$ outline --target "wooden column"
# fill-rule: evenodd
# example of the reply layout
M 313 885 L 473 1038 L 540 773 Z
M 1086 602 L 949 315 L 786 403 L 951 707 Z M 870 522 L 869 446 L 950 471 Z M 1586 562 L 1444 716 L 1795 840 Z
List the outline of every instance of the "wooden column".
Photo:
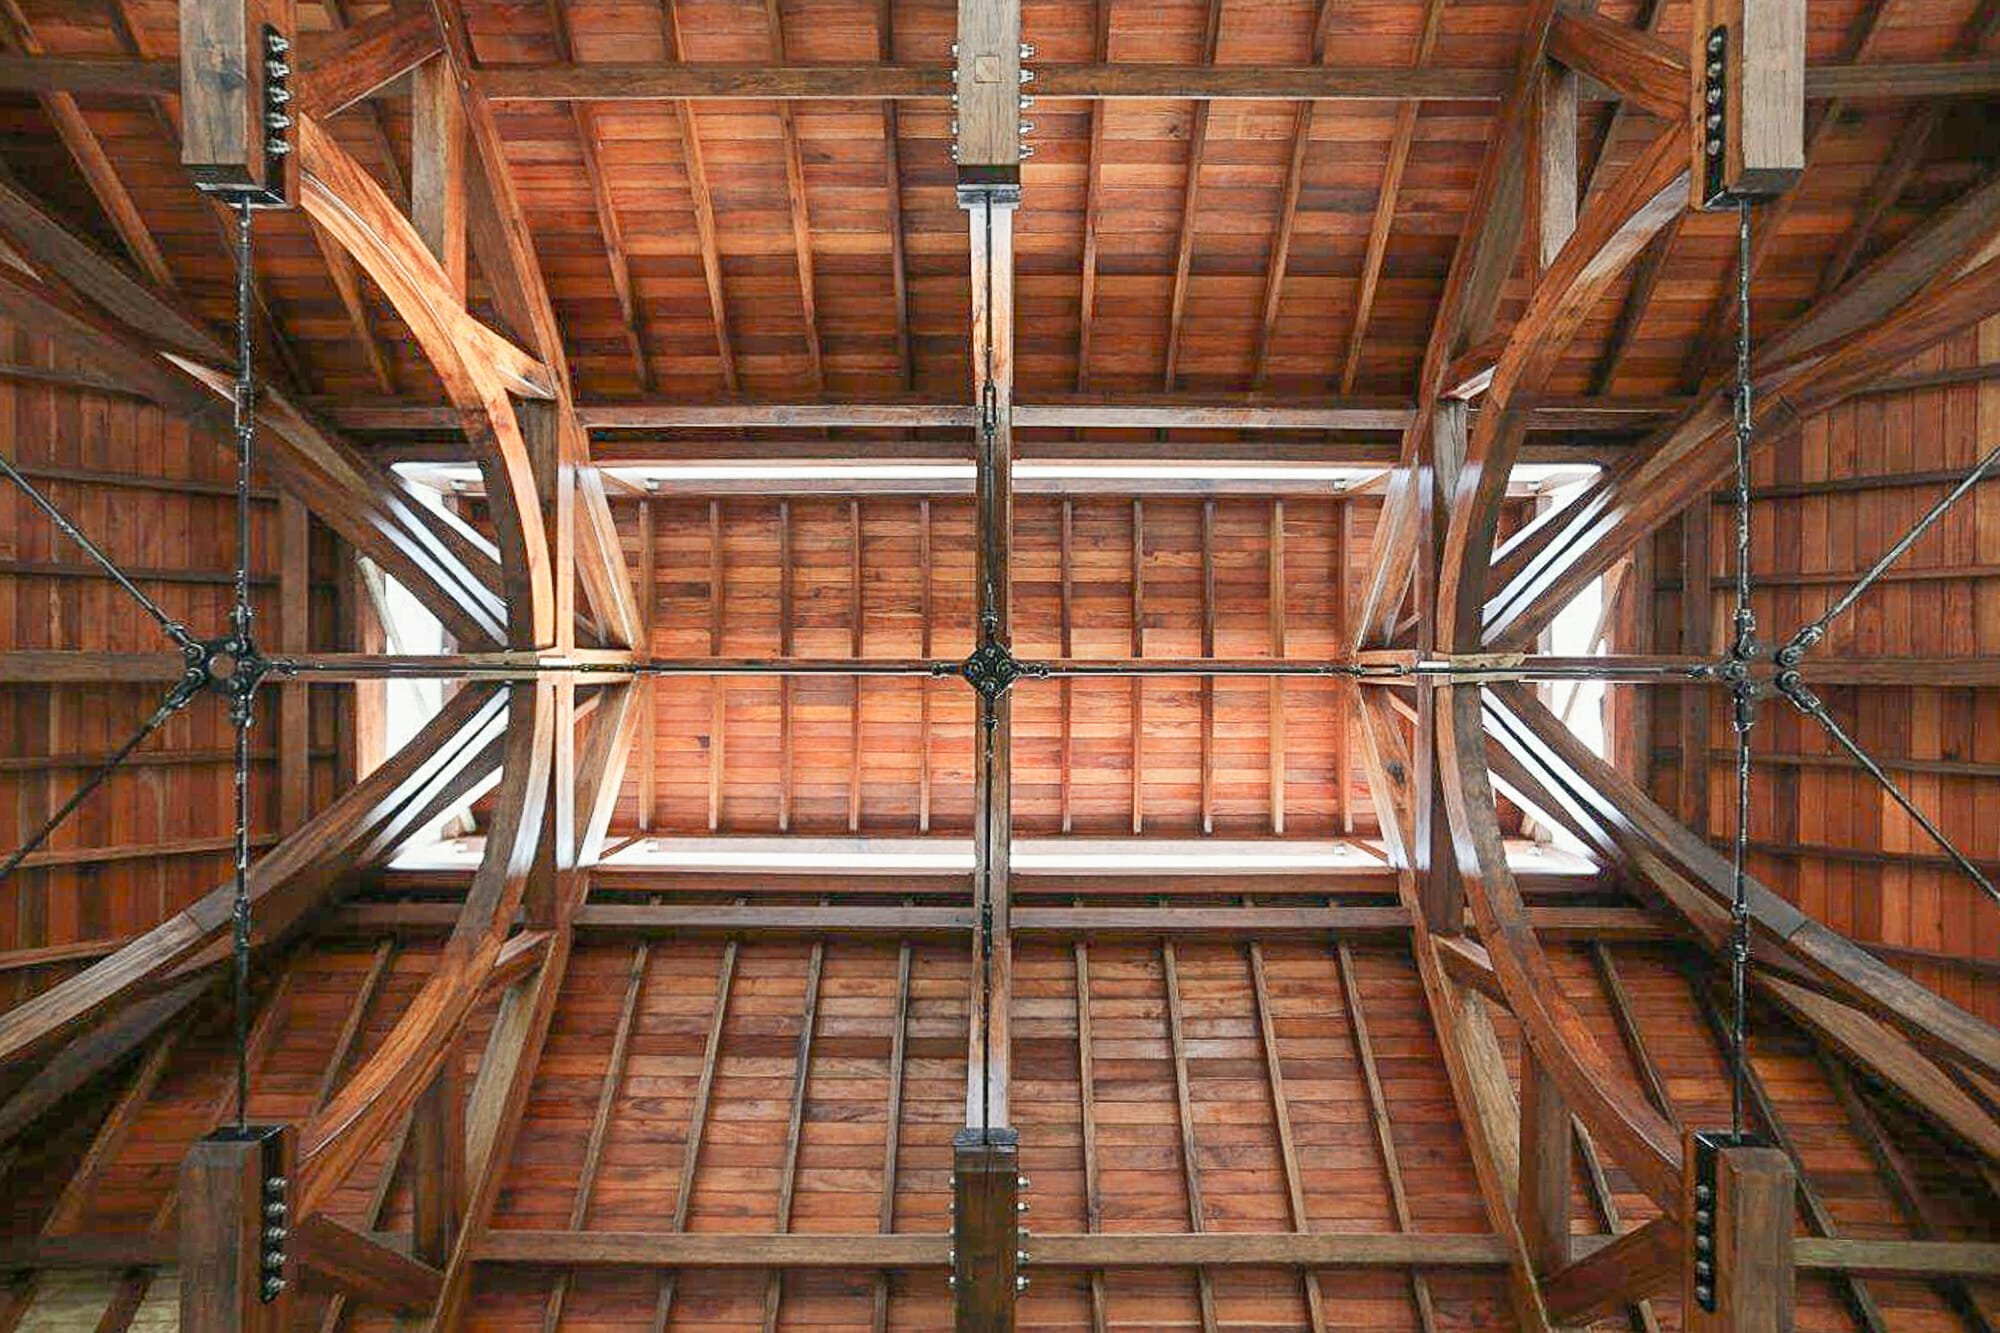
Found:
M 466 1163 L 465 1104 L 462 1055 L 456 1041 L 441 1069 L 418 1103 L 411 1117 L 410 1144 L 413 1151 L 411 1178 L 413 1217 L 413 1254 L 433 1266 L 443 1267 L 450 1259 L 463 1213 Z
M 1566 1266 L 1570 1259 L 1569 1225 L 1571 1117 L 1557 1083 L 1530 1053 L 1524 1051 L 1521 1078 L 1521 1106 L 1519 1219 L 1522 1235 L 1538 1275 L 1544 1278 Z
M 953 1219 L 952 1282 L 956 1297 L 956 1328 L 962 1333 L 1006 1333 L 1015 1327 L 1015 1303 L 1019 1264 L 1017 1206 L 1024 1182 L 1018 1173 L 1018 1135 L 1013 1129 L 967 1129 L 959 1131 L 953 1142 Z
M 287 1327 L 294 1273 L 283 1248 L 290 1223 L 288 1184 L 294 1173 L 295 1134 L 289 1125 L 222 1128 L 196 1142 L 183 1161 L 180 1176 L 180 1327 L 190 1333 L 278 1333 Z
M 1413 754 L 1415 803 L 1412 848 L 1418 900 L 1430 929 L 1444 935 L 1461 931 L 1466 900 L 1451 837 L 1436 749 L 1436 712 L 1440 702 L 1436 688 L 1424 677 L 1417 685 L 1417 736 Z M 1458 400 L 1444 400 L 1436 410 L 1426 458 L 1419 465 L 1418 492 L 1420 534 L 1416 580 L 1419 646 L 1427 652 L 1442 646 L 1440 610 L 1437 604 L 1438 570 L 1449 520 L 1449 501 L 1466 448 L 1467 404 Z
M 1011 984 L 1010 863 L 1011 815 L 1011 643 L 1012 395 L 1014 376 L 1014 213 L 1020 201 L 1021 0 L 958 0 L 953 161 L 957 163 L 957 201 L 968 217 L 971 292 L 972 401 L 975 410 L 978 642 L 968 670 L 978 698 L 975 744 L 974 916 L 965 1128 L 954 1139 L 953 1279 L 957 1328 L 967 1333 L 1002 1333 L 1015 1327 L 1017 1252 L 1018 1136 L 1008 1125 Z
M 280 497 L 280 605 L 279 646 L 285 653 L 302 653 L 310 650 L 311 589 L 309 580 L 311 519 L 308 509 L 295 495 L 285 494 Z M 311 690 L 302 683 L 279 692 L 278 709 L 279 829 L 283 833 L 295 832 L 307 819 L 311 806 L 312 765 L 310 715 Z
M 1703 1147 L 1700 1133 L 1690 1133 L 1685 1150 L 1687 1197 L 1694 1203 L 1683 1224 L 1689 1260 L 1683 1287 L 1683 1319 L 1688 1333 L 1789 1333 L 1793 1326 L 1794 1285 L 1792 1227 L 1796 1182 L 1791 1162 L 1781 1149 L 1758 1146 Z
M 467 289 L 467 144 L 464 112 L 448 60 L 441 56 L 418 67 L 411 75 L 412 150 L 411 155 L 411 217 L 427 246 L 440 261 L 455 291 L 462 297 Z

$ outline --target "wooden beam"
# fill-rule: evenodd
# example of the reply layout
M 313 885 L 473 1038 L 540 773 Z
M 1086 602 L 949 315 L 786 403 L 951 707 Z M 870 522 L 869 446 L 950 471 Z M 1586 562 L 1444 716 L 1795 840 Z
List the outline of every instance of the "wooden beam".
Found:
M 1564 738 L 1571 734 L 1529 693 L 1507 684 L 1491 688 L 1503 711 L 1496 721 L 1518 720 L 1522 728 L 1511 733 L 1510 747 L 1541 765 L 1578 814 L 1597 824 L 1617 843 L 1630 863 L 1714 950 L 1727 936 L 1727 911 L 1733 881 L 1728 860 L 1676 822 L 1610 765 Z M 2000 1032 L 1867 953 L 1865 949 L 1822 925 L 1753 879 L 1748 884 L 1753 922 L 1759 931 L 1759 958 L 1785 960 L 1795 973 L 1834 986 L 1845 1001 L 1894 1026 L 1922 1046 L 1965 1063 L 1989 1077 L 2000 1077 Z
M 812 101 L 947 100 L 953 88 L 951 65 L 693 65 L 673 63 L 595 62 L 587 64 L 516 64 L 477 70 L 478 90 L 491 101 Z M 1193 65 L 1150 61 L 1141 63 L 1036 64 L 1035 96 L 1044 100 L 1175 100 L 1504 102 L 1513 86 L 1512 72 L 1490 68 L 1427 66 L 1421 68 L 1338 65 Z M 1987 97 L 2000 88 L 2000 61 L 1982 58 L 1933 61 L 1818 62 L 1806 70 L 1806 96 L 1813 100 L 1907 100 Z
M 1012 1128 L 964 1128 L 953 1138 L 951 1264 L 956 1329 L 961 1333 L 1010 1333 L 1014 1328 L 1020 1262 L 1018 1210 L 1023 1178 L 1019 1175 L 1018 1134 Z
M 1528 1045 L 1570 1105 L 1646 1193 L 1669 1214 L 1678 1215 L 1682 1205 L 1679 1131 L 1651 1105 L 1627 1091 L 1582 1018 L 1556 984 L 1505 860 L 1481 737 L 1481 690 L 1448 686 L 1448 707 L 1439 709 L 1440 755 L 1445 774 L 1443 787 L 1469 897 L 1486 947 Z
M 585 175 L 591 189 L 595 218 L 606 256 L 613 292 L 618 302 L 624 338 L 633 364 L 634 378 L 639 392 L 651 392 L 655 383 L 649 360 L 644 316 L 640 306 L 619 213 L 602 160 L 596 107 L 580 101 L 569 106 Z M 566 0 L 548 0 L 547 9 L 557 58 L 565 64 L 577 60 Z
M 913 951 L 909 939 L 904 939 L 898 949 L 896 995 L 889 1058 L 889 1087 L 886 1101 L 882 1179 L 878 1217 L 878 1231 L 887 1236 L 895 1231 L 909 1021 Z M 885 1333 L 888 1321 L 890 1289 L 887 1273 L 878 1273 L 874 1282 L 872 1333 Z
M 1756 438 L 1765 442 L 1783 436 L 1798 422 L 1870 384 L 1917 352 L 2000 309 L 2000 260 L 1988 259 L 1967 270 L 1964 265 L 1992 235 L 2000 177 L 1974 188 L 1765 345 L 1758 363 Z M 1484 639 L 1491 649 L 1526 643 L 1580 590 L 1696 497 L 1713 489 L 1733 466 L 1729 443 L 1730 414 L 1726 402 L 1713 392 L 1671 425 L 1655 433 L 1597 497 L 1563 510 L 1559 532 L 1539 557 L 1490 597 Z
M 299 1266 L 324 1282 L 340 1288 L 352 1300 L 409 1314 L 427 1314 L 438 1296 L 443 1281 L 437 1269 L 321 1212 L 302 1219 L 294 1228 L 290 1240 Z
M 249 886 L 263 940 L 279 939 L 371 845 L 393 844 L 394 834 L 427 807 L 427 797 L 478 765 L 499 725 L 504 704 L 488 690 L 462 690 L 411 744 L 322 811 L 252 867 Z M 61 1037 L 202 958 L 227 935 L 234 889 L 225 884 L 105 959 L 0 1016 L 0 1062 L 48 1050 Z
M 1620 97 L 1671 123 L 1686 115 L 1691 76 L 1686 51 L 1637 28 L 1621 24 L 1581 5 L 1563 4 L 1557 7 L 1549 32 L 1548 51 L 1550 59 L 1591 78 Z
M 1166 1001 L 1167 1031 L 1173 1071 L 1182 1164 L 1191 1232 L 1199 1234 L 1206 1230 L 1199 1166 L 1199 1153 L 1189 1083 L 1184 1019 L 1179 982 L 1177 952 L 1171 939 L 1160 944 Z M 1214 1295 L 1210 1277 L 1204 1269 L 1197 1269 L 1196 1276 L 1203 1332 L 1214 1333 L 1216 1322 Z
M 694 217 L 711 318 L 714 326 L 718 362 L 724 389 L 733 394 L 740 388 L 723 285 L 718 232 L 695 108 L 691 103 L 676 101 L 669 108 L 675 124 Z M 678 5 L 674 0 L 662 0 L 661 9 L 667 57 L 677 64 L 685 60 Z
M 84 359 L 168 408 L 219 426 L 232 377 L 224 370 L 234 355 L 195 317 L 139 282 L 70 233 L 41 203 L 7 182 L 0 182 L 0 225 L 33 264 L 109 313 L 110 321 L 96 316 L 10 269 L 0 295 L 20 298 L 19 314 L 53 335 Z M 267 389 L 263 397 L 264 459 L 287 489 L 310 496 L 321 520 L 407 586 L 466 643 L 483 642 L 498 625 L 498 563 L 477 561 L 448 540 L 447 520 L 412 503 L 392 480 L 343 440 L 304 412 L 280 389 Z
M 1173 393 L 1178 379 L 1181 333 L 1192 262 L 1200 200 L 1200 176 L 1206 148 L 1211 102 L 1198 100 L 1192 107 L 1181 215 L 1169 307 L 1163 389 Z M 1202 50 L 1202 63 L 1211 67 L 1215 62 L 1222 10 L 1221 0 L 1209 0 Z
M 328 119 L 366 99 L 443 52 L 444 45 L 434 14 L 424 5 L 395 6 L 351 26 L 344 26 L 308 48 L 298 73 L 295 104 L 302 113 Z
M 733 937 L 724 945 L 716 985 L 716 994 L 704 1043 L 701 1069 L 689 1114 L 689 1127 L 680 1165 L 674 1209 L 670 1217 L 669 1234 L 685 1238 L 696 1175 L 709 1122 L 715 1076 L 720 1063 L 730 997 L 740 945 Z M 670 1267 L 659 1274 L 654 1315 L 655 1327 L 664 1328 L 671 1314 L 678 1274 Z
M 1075 389 L 1080 394 L 1089 387 L 1097 286 L 1099 242 L 1098 230 L 1103 182 L 1103 152 L 1107 106 L 1101 101 L 1093 101 L 1089 108 L 1089 141 L 1086 153 L 1085 190 L 1083 220 L 1079 329 Z M 1094 47 L 1096 60 L 1101 64 L 1109 59 L 1112 0 L 1092 0 L 1094 15 Z
M 486 851 L 450 937 L 424 985 L 379 1049 L 308 1122 L 301 1144 L 300 1212 L 311 1212 L 334 1191 L 387 1129 L 406 1115 L 455 1046 L 455 1038 L 483 989 L 525 892 L 542 830 L 554 745 L 555 686 L 539 683 L 511 686 L 501 788 L 490 824 Z M 567 944 L 543 963 L 541 976 L 559 972 Z M 476 1198 L 466 1211 L 466 1230 L 474 1230 L 483 1222 Z M 480 1153 L 469 1154 L 475 1181 L 487 1175 Z
M 815 940 L 808 956 L 805 979 L 804 1008 L 797 1036 L 790 1106 L 781 1161 L 776 1219 L 777 1230 L 781 1235 L 791 1228 L 807 1090 L 809 1086 L 825 956 L 825 943 Z M 774 1268 L 766 1279 L 762 1324 L 764 1333 L 775 1333 L 782 1305 L 782 1269 Z

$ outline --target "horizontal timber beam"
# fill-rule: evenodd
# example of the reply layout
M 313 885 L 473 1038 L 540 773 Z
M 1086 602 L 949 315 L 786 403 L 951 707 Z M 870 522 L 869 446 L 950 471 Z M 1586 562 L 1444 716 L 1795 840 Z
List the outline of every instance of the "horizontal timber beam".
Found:
M 1399 398 L 1282 398 L 1263 395 L 1120 395 L 1098 393 L 1062 396 L 1015 405 L 1013 418 L 1018 429 L 1183 429 L 1260 431 L 1397 432 L 1414 417 L 1414 405 Z M 721 399 L 705 401 L 599 401 L 578 404 L 578 420 L 599 436 L 643 430 L 874 428 L 964 430 L 976 424 L 976 410 L 967 403 L 920 399 L 766 401 Z M 1678 416 L 1694 401 L 1683 397 L 1544 396 L 1528 407 L 1528 429 L 1549 432 L 1641 430 Z M 379 399 L 314 399 L 313 406 L 346 429 L 370 432 L 455 431 L 460 421 L 448 407 Z
M 478 75 L 481 90 L 494 101 L 946 99 L 953 89 L 949 67 L 900 65 L 782 66 L 590 63 L 487 67 Z M 1514 74 L 1502 68 L 1171 65 L 1170 64 L 1037 65 L 1034 93 L 1042 100 L 1078 99 L 1352 101 L 1499 101 L 1508 94 Z M 1821 64 L 1807 70 L 1807 97 L 1849 100 L 1984 96 L 2000 90 L 2000 61 L 1978 59 L 1919 63 Z
M 537 1266 L 747 1268 L 945 1268 L 951 1243 L 948 1234 L 757 1234 L 520 1230 L 489 1230 L 475 1245 L 475 1258 L 484 1263 Z M 1033 1240 L 1034 1268 L 1287 1267 L 1320 1269 L 1443 1268 L 1504 1268 L 1508 1252 L 1498 1237 L 1486 1234 L 1408 1233 L 1211 1233 L 1199 1234 L 1037 1234 Z M 1990 1243 L 1800 1238 L 1794 1241 L 1797 1266 L 1803 1271 L 1906 1276 L 2000 1276 L 2000 1245 Z M 1601 1234 L 1573 1238 L 1578 1255 L 1592 1254 L 1615 1239 Z
M 946 100 L 952 91 L 952 67 L 881 64 L 792 66 L 674 63 L 626 63 L 492 65 L 477 72 L 475 84 L 492 101 L 871 100 Z M 1045 100 L 1212 100 L 1497 102 L 1507 94 L 1511 71 L 1489 68 L 1141 64 L 1037 64 L 1036 96 Z M 1811 99 L 1900 100 L 1989 96 L 2000 91 L 2000 60 L 1977 58 L 1926 62 L 1825 63 L 1807 69 L 1806 94 Z M 0 92 L 57 92 L 138 95 L 178 94 L 179 72 L 176 63 L 158 60 L 0 56 Z M 1604 100 L 1612 94 L 1593 82 L 1583 89 L 1586 99 Z M 308 78 L 312 73 L 312 46 L 301 63 Z
M 574 923 L 580 931 L 609 931 L 625 936 L 705 934 L 753 935 L 962 936 L 975 921 L 970 907 L 881 905 L 636 904 L 596 902 L 581 908 Z M 1180 936 L 1268 938 L 1278 936 L 1398 937 L 1409 929 L 1408 912 L 1399 905 L 1342 905 L 1323 907 L 1224 907 L 1016 906 L 1011 916 L 1016 935 L 1157 937 Z M 1532 907 L 1529 914 L 1543 937 L 1633 941 L 1669 939 L 1675 936 L 1653 914 L 1638 908 Z M 451 902 L 406 901 L 347 904 L 329 915 L 326 928 L 361 934 L 389 931 L 434 932 L 451 928 L 459 909 Z

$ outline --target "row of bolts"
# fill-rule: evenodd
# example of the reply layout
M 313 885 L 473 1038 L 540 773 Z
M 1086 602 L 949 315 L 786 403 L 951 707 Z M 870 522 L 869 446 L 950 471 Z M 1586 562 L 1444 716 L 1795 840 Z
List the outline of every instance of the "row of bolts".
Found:
M 1030 1278 L 1025 1274 L 1017 1272 L 1014 1282 L 1016 1294 L 1025 1292 L 1030 1287 Z M 1031 1255 L 1026 1249 L 1016 1249 L 1017 1267 L 1025 1267 L 1031 1262 Z M 1017 1192 L 1026 1193 L 1031 1187 L 1031 1180 L 1023 1175 L 1016 1175 Z M 1024 1242 L 1032 1237 L 1028 1226 L 1017 1224 L 1017 1239 Z M 1030 1210 L 1030 1205 L 1026 1199 L 1016 1199 L 1016 1214 L 1027 1214 Z M 955 1289 L 958 1282 L 955 1271 L 947 1275 L 947 1288 Z M 948 1205 L 955 1216 L 957 1201 L 955 1188 Z M 956 1252 L 954 1247 L 948 1253 L 948 1262 L 955 1270 Z
M 1019 45 L 1019 59 L 1024 62 L 1033 58 L 1037 50 L 1033 43 L 1023 42 Z M 1019 110 L 1026 111 L 1033 107 L 1035 98 L 1023 92 L 1018 99 Z M 1023 67 L 1019 72 L 1020 83 L 1024 86 L 1035 81 L 1035 71 Z M 1035 129 L 1033 121 L 1021 120 L 1017 132 L 1024 138 Z M 1019 157 L 1024 160 L 1034 155 L 1034 146 L 1023 143 L 1019 150 Z M 959 123 L 955 116 L 950 125 L 951 137 L 956 140 L 959 133 Z M 951 96 L 951 105 L 955 114 L 959 105 L 959 95 L 955 90 Z M 956 63 L 959 53 L 959 44 L 953 43 L 951 47 L 951 57 Z M 951 149 L 952 160 L 957 161 L 959 157 L 958 147 L 955 141 Z

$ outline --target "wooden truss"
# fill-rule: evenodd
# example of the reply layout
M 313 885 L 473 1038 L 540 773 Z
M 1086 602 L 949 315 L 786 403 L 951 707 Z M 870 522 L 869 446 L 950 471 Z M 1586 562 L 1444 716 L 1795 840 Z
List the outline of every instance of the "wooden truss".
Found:
M 1712 663 L 1695 657 L 1551 658 L 1529 648 L 1562 606 L 1726 474 L 1728 411 L 1722 388 L 1632 412 L 1653 426 L 1580 501 L 1499 540 L 1506 480 L 1539 429 L 1572 421 L 1542 391 L 1581 322 L 1687 205 L 1688 125 L 1678 119 L 1630 163 L 1579 198 L 1576 119 L 1585 91 L 1683 117 L 1688 60 L 1646 33 L 1535 0 L 1520 65 L 1504 77 L 1428 66 L 1406 71 L 1042 68 L 1037 93 L 1057 97 L 1487 97 L 1502 108 L 1411 402 L 1297 404 L 1179 400 L 1013 403 L 1013 207 L 1002 167 L 1019 160 L 1020 10 L 1012 0 L 960 0 L 961 187 L 971 241 L 973 378 L 965 402 L 771 406 L 769 424 L 924 425 L 970 432 L 979 505 L 980 645 L 966 660 L 653 660 L 590 440 L 591 429 L 745 424 L 744 405 L 579 405 L 494 115 L 495 101 L 530 98 L 912 98 L 950 95 L 943 69 L 476 68 L 459 0 L 432 0 L 353 27 L 308 58 L 298 128 L 300 205 L 330 249 L 384 292 L 445 388 L 450 426 L 484 472 L 495 541 L 412 499 L 392 475 L 282 391 L 261 405 L 278 483 L 439 616 L 465 651 L 441 660 L 290 654 L 294 680 L 326 683 L 420 672 L 465 682 L 423 734 L 261 859 L 252 882 L 262 949 L 313 923 L 368 915 L 447 936 L 438 965 L 391 1035 L 351 1072 L 340 1059 L 297 1136 L 297 1258 L 350 1293 L 457 1325 L 481 1262 L 659 1267 L 662 1319 L 679 1265 L 768 1267 L 767 1325 L 791 1266 L 950 1267 L 963 1329 L 1012 1328 L 1017 1289 L 1036 1267 L 1407 1267 L 1428 1310 L 1421 1265 L 1502 1268 L 1523 1329 L 1555 1328 L 1644 1303 L 1682 1280 L 1694 1207 L 1686 1135 L 1662 1100 L 1626 1085 L 1551 973 L 1541 942 L 1563 932 L 1672 929 L 1719 950 L 1727 930 L 1728 868 L 1703 840 L 1581 745 L 1521 682 L 1609 672 L 1637 684 L 1708 680 Z M 1189 1151 L 1190 1236 L 1044 1236 L 1021 1268 L 1009 1073 L 1012 945 L 1019 934 L 1071 934 L 1083 991 L 1092 935 L 1160 937 L 1176 1033 L 1175 937 L 1370 934 L 1409 939 L 1477 1168 L 1491 1234 L 1453 1238 L 1302 1233 L 1269 1236 L 1207 1234 Z M 487 1228 L 578 932 L 619 930 L 642 968 L 649 932 L 771 930 L 966 938 L 975 960 L 953 1235 L 785 1236 L 686 1235 L 686 1182 L 668 1235 L 497 1232 Z M 1015 426 L 1106 423 L 1401 433 L 1348 653 L 1329 662 L 1017 660 L 1010 649 L 1012 463 Z M 1346 690 L 1391 857 L 1397 907 L 1014 908 L 1010 870 L 1010 683 L 1084 675 L 1338 676 Z M 975 869 L 944 904 L 911 908 L 618 905 L 586 901 L 626 761 L 647 710 L 642 674 L 958 674 L 979 697 Z M 2000 1034 L 1758 888 L 1754 894 L 1759 991 L 1974 1152 L 2000 1163 L 2000 1131 L 1985 1106 L 2000 1077 Z M 1913 352 L 2000 310 L 1993 184 L 1982 185 L 1836 287 L 1761 349 L 1757 371 L 1763 437 L 1866 386 Z M 0 269 L 0 311 L 33 320 L 98 373 L 200 419 L 219 413 L 231 357 L 171 295 L 96 252 L 15 185 L 0 182 L 0 226 L 22 263 Z M 152 1042 L 212 986 L 226 956 L 229 892 L 221 889 L 0 1019 L 0 1063 L 26 1072 L 0 1109 L 0 1139 L 21 1132 L 72 1089 Z M 1583 917 L 1527 904 L 1500 837 L 1495 778 L 1574 830 L 1666 910 Z M 455 904 L 336 907 L 347 879 L 497 771 L 501 781 L 481 863 Z M 413 69 L 420 89 L 411 212 L 326 133 L 322 120 Z M 412 1251 L 325 1218 L 323 1204 L 385 1140 L 420 1163 Z M 1592 1162 L 1616 1163 L 1661 1210 L 1659 1221 L 1595 1243 L 1570 1238 L 1569 1165 L 1576 1125 Z M 1796 1247 L 1801 1269 L 1992 1274 L 1986 1250 L 1820 1238 Z M 1991 61 L 1951 66 L 1816 66 L 1810 96 L 1991 92 Z M 152 63 L 8 59 L 0 84 L 48 95 L 157 78 Z M 50 681 L 175 678 L 173 657 L 21 653 L 7 674 Z M 1823 679 L 1992 680 L 1985 665 L 1844 663 Z M 46 1268 L 105 1256 L 57 1226 L 13 1259 Z M 497 987 L 500 1009 L 468 1092 L 462 1089 L 467 1017 Z M 1529 235 L 1530 298 L 1511 330 L 1495 333 L 1500 294 Z M 1516 1098 L 1490 1021 L 1496 1003 L 1519 1022 L 1528 1055 Z M 469 243 L 504 328 L 473 315 L 464 288 Z M 439 424 L 365 406 L 345 413 L 352 425 Z M 717 292 L 712 222 L 703 227 L 710 292 Z M 602 1146 L 608 1103 L 598 1105 L 589 1173 Z

